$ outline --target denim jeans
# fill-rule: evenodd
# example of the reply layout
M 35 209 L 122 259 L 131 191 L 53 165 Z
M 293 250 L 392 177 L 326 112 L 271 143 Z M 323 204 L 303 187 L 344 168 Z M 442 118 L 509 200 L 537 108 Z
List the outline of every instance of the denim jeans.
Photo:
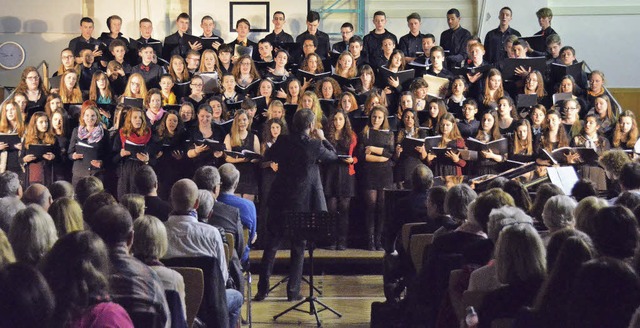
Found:
M 240 315 L 242 304 L 243 306 L 243 295 L 238 291 L 234 289 L 226 289 L 226 294 L 227 304 L 229 315 L 229 327 L 231 328 L 236 327 L 236 324 Z

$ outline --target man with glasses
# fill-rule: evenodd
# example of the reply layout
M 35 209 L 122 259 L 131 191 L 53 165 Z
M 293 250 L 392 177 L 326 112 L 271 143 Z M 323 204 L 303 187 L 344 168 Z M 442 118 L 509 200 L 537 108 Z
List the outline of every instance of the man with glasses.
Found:
M 280 11 L 276 11 L 273 15 L 272 22 L 274 26 L 274 30 L 269 34 L 265 36 L 265 39 L 271 43 L 275 48 L 281 43 L 290 43 L 294 42 L 293 38 L 289 33 L 284 32 L 283 28 L 286 21 L 284 12 Z

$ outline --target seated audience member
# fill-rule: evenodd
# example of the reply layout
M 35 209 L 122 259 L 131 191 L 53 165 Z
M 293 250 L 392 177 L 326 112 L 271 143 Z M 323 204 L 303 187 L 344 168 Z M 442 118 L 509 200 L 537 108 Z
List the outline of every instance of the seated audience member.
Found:
M 83 217 L 85 222 L 92 228 L 93 217 L 97 211 L 103 207 L 103 206 L 117 204 L 116 199 L 110 194 L 106 192 L 99 192 L 89 196 L 82 206 Z
M 117 204 L 105 205 L 93 213 L 92 218 L 91 228 L 105 243 L 108 250 L 111 269 L 108 278 L 110 285 L 111 296 L 114 301 L 124 307 L 136 326 L 149 327 L 147 319 L 151 317 L 156 324 L 152 327 L 165 327 L 168 322 L 170 314 L 161 281 L 156 272 L 129 254 L 134 240 L 133 221 L 127 209 Z
M 30 265 L 22 263 L 16 263 L 0 267 L 0 300 L 0 327 L 15 327 L 32 328 L 47 327 L 51 326 L 55 305 L 55 298 L 44 277 L 37 269 Z
M 220 193 L 220 186 L 221 182 L 220 175 L 216 167 L 210 166 L 202 166 L 196 170 L 193 179 L 200 190 L 205 190 L 211 193 L 213 200 L 213 206 L 206 222 L 215 226 L 224 228 L 225 232 L 234 234 L 236 245 L 236 251 L 244 264 L 248 260 L 248 255 L 249 248 L 244 242 L 244 234 L 239 209 L 216 200 Z
M 500 208 L 492 210 L 490 214 L 487 229 L 488 238 L 496 245 L 500 234 L 503 229 L 509 226 L 520 224 L 532 224 L 534 220 L 518 207 L 504 206 Z M 496 260 L 492 259 L 488 264 L 473 271 L 470 276 L 467 290 L 474 291 L 492 291 L 504 285 L 498 279 L 496 267 Z
M 623 206 L 633 211 L 639 204 L 640 206 L 640 193 L 632 191 L 623 191 L 617 198 L 614 204 L 614 205 L 618 205 Z
M 536 229 L 531 224 L 515 224 L 507 227 L 500 233 L 496 247 L 496 269 L 499 282 L 506 285 L 488 293 L 478 310 L 479 322 L 479 328 L 491 327 L 494 319 L 503 318 L 514 318 L 521 306 L 528 306 L 532 304 L 546 276 L 545 247 Z
M 16 262 L 16 258 L 10 243 L 4 231 L 0 228 L 0 267 L 12 263 Z
M 59 238 L 74 231 L 79 231 L 84 230 L 84 225 L 82 209 L 78 203 L 78 202 L 71 198 L 65 197 L 57 200 L 52 203 L 48 210 L 48 212 L 52 218 L 58 233 Z
M 15 173 L 10 171 L 6 171 L 0 174 L 0 197 L 15 196 L 21 199 L 23 191 L 18 175 Z
M 561 195 L 557 195 L 548 199 L 545 204 L 542 214 L 543 222 L 548 229 L 550 234 L 561 229 L 568 228 L 572 228 L 575 226 L 574 211 L 577 205 L 576 201 L 569 196 Z M 544 238 L 545 244 L 548 242 L 549 235 Z
M 221 202 L 239 209 L 242 223 L 245 228 L 249 229 L 250 232 L 249 239 L 251 245 L 257 237 L 256 229 L 257 227 L 257 217 L 255 205 L 253 202 L 235 195 L 234 192 L 240 180 L 240 173 L 233 164 L 227 163 L 220 166 L 218 170 L 221 178 L 220 194 L 218 195 L 217 200 Z
M 84 203 L 88 197 L 96 193 L 101 192 L 105 189 L 101 180 L 97 178 L 92 176 L 87 177 L 83 178 L 76 184 L 75 188 L 75 192 L 76 198 L 80 205 L 84 205 Z
M 25 205 L 34 204 L 40 205 L 46 212 L 49 208 L 49 207 L 53 201 L 50 193 L 46 186 L 38 183 L 33 183 L 26 189 L 23 195 L 22 200 Z
M 154 216 L 164 222 L 168 219 L 168 217 L 172 210 L 170 203 L 161 199 L 158 195 L 157 191 L 158 185 L 158 178 L 152 167 L 148 165 L 143 165 L 137 171 L 134 180 L 135 187 L 138 193 L 144 196 L 145 208 L 145 214 Z
M 449 220 L 443 222 L 442 227 L 434 232 L 434 240 L 438 238 L 453 231 L 462 224 L 467 221 L 469 205 L 476 199 L 477 195 L 468 185 L 461 184 L 453 187 L 448 190 L 444 201 L 444 210 L 447 215 L 449 215 Z
M 574 211 L 575 222 L 575 228 L 591 236 L 593 232 L 593 220 L 599 209 L 608 206 L 608 202 L 604 199 L 593 196 L 589 196 L 581 200 L 577 205 Z
M 123 194 L 120 200 L 120 204 L 124 206 L 128 210 L 132 217 L 134 221 L 144 216 L 145 212 L 145 200 L 143 196 L 138 194 Z
M 630 210 L 622 206 L 612 206 L 599 209 L 593 219 L 592 231 L 590 236 L 593 241 L 598 254 L 623 260 L 628 260 L 633 256 L 637 247 L 638 237 L 638 223 Z
M 4 197 L 0 199 L 0 229 L 8 233 L 11 225 L 14 220 L 15 214 L 26 207 L 18 197 Z
M 597 190 L 595 189 L 595 185 L 592 181 L 583 178 L 577 181 L 572 188 L 571 193 L 572 197 L 578 202 L 587 197 L 592 196 L 597 196 Z
M 181 179 L 173 185 L 171 192 L 171 202 L 174 210 L 165 224 L 167 231 L 169 248 L 164 258 L 184 257 L 200 257 L 204 256 L 218 258 L 223 279 L 226 283 L 229 277 L 222 239 L 218 229 L 206 223 L 198 222 L 196 210 L 198 206 L 198 190 L 196 184 L 188 179 Z M 232 289 L 226 289 L 226 295 L 230 327 L 235 325 L 238 318 L 243 301 L 242 293 Z
M 14 221 L 8 233 L 8 237 L 14 251 L 17 261 L 33 265 L 36 265 L 50 249 L 58 238 L 57 232 L 53 221 L 50 215 L 39 206 L 33 204 L 28 206 L 24 209 L 16 213 Z
M 541 226 L 541 228 L 546 229 L 546 228 L 543 224 L 543 218 L 542 214 L 544 209 L 544 207 L 549 198 L 558 195 L 564 195 L 564 192 L 559 187 L 551 183 L 547 183 L 540 186 L 537 191 L 533 204 L 529 213 L 535 221 L 536 226 Z
M 640 193 L 640 163 L 631 162 L 623 165 L 621 168 L 618 181 L 622 192 L 627 191 L 636 193 Z M 610 199 L 610 203 L 615 203 L 618 197 Z
M 74 198 L 74 190 L 72 184 L 67 181 L 63 180 L 58 180 L 53 183 L 49 186 L 49 190 L 53 201 L 57 200 L 57 199 L 66 197 L 69 198 Z
M 613 258 L 604 257 L 586 262 L 577 273 L 570 289 L 567 305 L 567 327 L 595 328 L 600 327 L 637 327 L 629 324 L 634 312 L 640 304 L 640 279 L 633 269 L 624 262 Z
M 164 266 L 160 260 L 166 254 L 168 246 L 168 242 L 166 229 L 164 225 L 158 218 L 148 215 L 144 215 L 134 221 L 133 229 L 134 227 L 135 238 L 131 249 L 134 256 L 154 270 L 162 282 L 165 292 L 172 291 L 178 294 L 182 312 L 178 315 L 172 312 L 172 326 L 183 326 L 186 322 L 185 287 L 184 280 L 181 274 L 171 269 Z M 181 320 L 177 324 L 175 320 Z
M 40 269 L 47 280 L 56 300 L 52 327 L 129 327 L 133 328 L 133 323 L 126 311 L 122 306 L 110 300 L 108 275 L 110 268 L 108 252 L 105 243 L 92 231 L 80 231 L 68 234 L 57 242 L 43 260 Z
M 632 161 L 629 157 L 623 150 L 617 149 L 613 149 L 605 152 L 599 159 L 599 163 L 605 170 L 607 177 L 607 198 L 611 199 L 617 196 L 622 190 L 619 180 L 622 169 L 626 163 L 630 163 Z

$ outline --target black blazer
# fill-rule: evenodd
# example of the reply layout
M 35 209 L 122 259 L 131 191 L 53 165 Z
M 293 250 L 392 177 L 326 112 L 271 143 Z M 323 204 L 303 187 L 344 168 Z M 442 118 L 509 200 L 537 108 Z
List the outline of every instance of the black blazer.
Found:
M 278 229 L 279 220 L 282 216 L 276 214 L 285 211 L 316 212 L 327 210 L 319 168 L 319 162 L 329 162 L 337 160 L 337 154 L 335 149 L 328 141 L 313 139 L 306 135 L 295 134 L 280 136 L 265 157 L 265 161 L 273 161 L 279 163 L 279 169 L 274 180 L 269 197 L 269 203 L 270 213 L 275 214 L 268 220 L 272 227 Z

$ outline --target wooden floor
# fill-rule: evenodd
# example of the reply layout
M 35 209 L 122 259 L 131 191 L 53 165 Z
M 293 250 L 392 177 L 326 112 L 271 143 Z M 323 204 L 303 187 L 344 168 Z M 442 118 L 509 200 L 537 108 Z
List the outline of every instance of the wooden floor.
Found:
M 323 327 L 369 327 L 371 303 L 375 301 L 384 301 L 382 281 L 382 275 L 357 275 L 351 276 L 324 275 L 315 277 L 315 284 L 323 294 L 318 299 L 342 314 L 341 319 L 329 311 L 322 311 L 319 315 Z M 297 303 L 286 301 L 286 286 L 283 284 L 273 291 L 263 302 L 252 302 L 253 327 L 316 327 L 315 316 L 293 310 L 274 321 L 272 317 Z M 253 274 L 252 290 L 254 294 L 257 289 L 258 276 Z M 270 283 L 274 284 L 281 280 L 283 276 L 273 276 Z M 308 285 L 303 283 L 303 294 L 308 295 Z M 308 302 L 300 309 L 309 310 Z M 243 317 L 245 312 L 243 307 Z

